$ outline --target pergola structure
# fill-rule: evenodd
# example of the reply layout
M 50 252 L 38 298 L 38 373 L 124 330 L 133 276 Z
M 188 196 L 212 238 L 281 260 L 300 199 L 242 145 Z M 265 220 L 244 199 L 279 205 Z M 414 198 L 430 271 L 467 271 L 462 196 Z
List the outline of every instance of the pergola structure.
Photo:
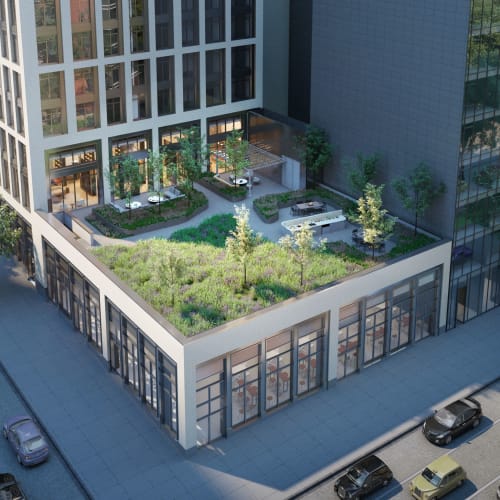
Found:
M 255 175 L 255 171 L 267 168 L 276 167 L 284 163 L 284 160 L 280 157 L 254 144 L 248 144 L 248 156 L 249 164 L 246 168 L 246 175 L 250 182 Z M 217 175 L 222 181 L 232 185 L 232 183 L 229 178 L 229 173 L 225 173 Z

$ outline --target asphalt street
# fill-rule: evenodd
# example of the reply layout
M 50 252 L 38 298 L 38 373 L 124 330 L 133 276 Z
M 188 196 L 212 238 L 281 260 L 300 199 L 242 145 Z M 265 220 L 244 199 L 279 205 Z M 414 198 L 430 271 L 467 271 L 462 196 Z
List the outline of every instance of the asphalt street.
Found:
M 483 500 L 491 500 L 496 498 L 495 493 L 500 480 L 500 380 L 474 395 L 482 405 L 483 417 L 479 426 L 452 441 L 448 446 L 438 447 L 428 442 L 422 434 L 420 424 L 416 429 L 391 443 L 377 450 L 376 454 L 390 467 L 394 474 L 394 479 L 389 485 L 366 498 L 370 500 L 407 500 L 411 498 L 408 490 L 410 481 L 431 462 L 442 455 L 448 454 L 464 468 L 467 474 L 467 480 L 462 487 L 458 488 L 446 496 L 446 500 L 462 500 L 466 499 Z M 338 474 L 330 480 L 323 483 L 300 498 L 304 500 L 323 500 L 336 498 L 332 484 L 342 474 Z
M 81 500 L 89 498 L 82 491 L 71 472 L 66 466 L 60 455 L 52 443 L 50 445 L 50 455 L 48 461 L 33 467 L 26 468 L 17 463 L 16 457 L 6 440 L 2 437 L 0 441 L 0 472 L 8 472 L 14 474 L 29 500 Z M 11 416 L 24 414 L 33 415 L 11 384 L 2 369 L 0 369 L 0 422 Z

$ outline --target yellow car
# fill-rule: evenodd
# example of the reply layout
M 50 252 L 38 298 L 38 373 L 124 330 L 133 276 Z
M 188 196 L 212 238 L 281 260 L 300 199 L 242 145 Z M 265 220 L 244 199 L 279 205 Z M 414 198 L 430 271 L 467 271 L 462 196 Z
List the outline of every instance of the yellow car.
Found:
M 463 468 L 454 460 L 448 454 L 440 457 L 427 466 L 423 471 L 410 482 L 409 488 L 412 496 L 420 500 L 434 500 L 442 497 L 457 487 L 462 485 L 466 478 L 466 474 Z

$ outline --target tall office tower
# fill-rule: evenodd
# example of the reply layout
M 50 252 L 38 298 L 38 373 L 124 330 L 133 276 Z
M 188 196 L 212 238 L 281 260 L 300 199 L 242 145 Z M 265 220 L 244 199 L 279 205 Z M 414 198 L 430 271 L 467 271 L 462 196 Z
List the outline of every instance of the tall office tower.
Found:
M 378 153 L 381 158 L 377 181 L 384 184 L 384 204 L 391 212 L 408 221 L 412 221 L 413 215 L 405 209 L 391 185 L 392 179 L 405 176 L 422 161 L 430 167 L 435 179 L 445 183 L 447 190 L 433 205 L 421 222 L 423 228 L 453 240 L 447 327 L 452 328 L 500 304 L 499 258 L 500 254 L 500 148 L 499 59 L 500 4 L 499 0 L 475 0 L 460 2 L 449 0 L 414 2 L 409 0 L 368 2 L 364 1 L 317 0 L 312 6 L 311 91 L 310 123 L 326 129 L 335 148 L 335 159 L 324 173 L 324 183 L 353 194 L 344 160 L 353 160 L 358 152 L 368 155 Z M 304 111 L 291 102 L 288 112 L 300 118 Z M 307 17 L 294 16 L 296 23 Z
M 465 78 L 464 103 L 462 116 L 454 233 L 454 252 L 452 256 L 452 271 L 448 317 L 448 327 L 454 327 L 456 323 L 466 321 L 500 304 L 500 124 L 500 85 L 499 81 L 500 59 L 500 2 L 496 0 L 472 0 L 470 8 Z
M 61 215 L 76 208 L 94 206 L 111 200 L 106 173 L 116 159 L 130 154 L 140 162 L 145 179 L 140 191 L 150 190 L 152 181 L 146 160 L 148 150 L 157 150 L 178 141 L 182 129 L 196 124 L 212 150 L 217 150 L 229 131 L 244 128 L 245 111 L 262 106 L 262 0 L 0 0 L 1 35 L 0 40 L 1 64 L 0 137 L 2 152 L 0 174 L 0 192 L 26 222 L 24 259 L 31 266 L 31 236 L 41 264 L 41 228 L 31 227 L 35 210 Z

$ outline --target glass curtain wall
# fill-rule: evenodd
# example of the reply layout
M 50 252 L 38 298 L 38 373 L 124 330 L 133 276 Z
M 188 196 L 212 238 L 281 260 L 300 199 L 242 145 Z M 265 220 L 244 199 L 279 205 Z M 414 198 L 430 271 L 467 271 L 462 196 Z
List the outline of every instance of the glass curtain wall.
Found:
M 459 167 L 452 262 L 450 295 L 447 327 L 451 328 L 499 305 L 500 301 L 498 271 L 500 252 L 500 85 L 499 80 L 500 58 L 500 2 L 496 0 L 471 0 L 471 8 L 468 41 L 467 64 Z
M 168 430 L 177 436 L 177 373 L 175 363 L 166 355 L 120 310 L 108 301 L 107 306 L 108 312 L 107 316 L 109 337 L 109 365 L 112 371 L 116 372 Z
M 85 336 L 90 344 L 102 353 L 101 313 L 100 308 L 99 291 L 80 273 L 69 263 L 49 244 L 44 239 L 44 252 L 47 277 L 47 295 L 52 302 L 60 307 L 65 314 L 71 319 L 76 330 Z
M 337 356 L 337 379 L 342 378 L 403 348 L 412 342 L 417 342 L 431 335 L 437 334 L 438 322 L 439 299 L 441 290 L 441 272 L 439 268 L 430 270 L 369 297 L 342 307 L 339 313 L 339 326 Z

